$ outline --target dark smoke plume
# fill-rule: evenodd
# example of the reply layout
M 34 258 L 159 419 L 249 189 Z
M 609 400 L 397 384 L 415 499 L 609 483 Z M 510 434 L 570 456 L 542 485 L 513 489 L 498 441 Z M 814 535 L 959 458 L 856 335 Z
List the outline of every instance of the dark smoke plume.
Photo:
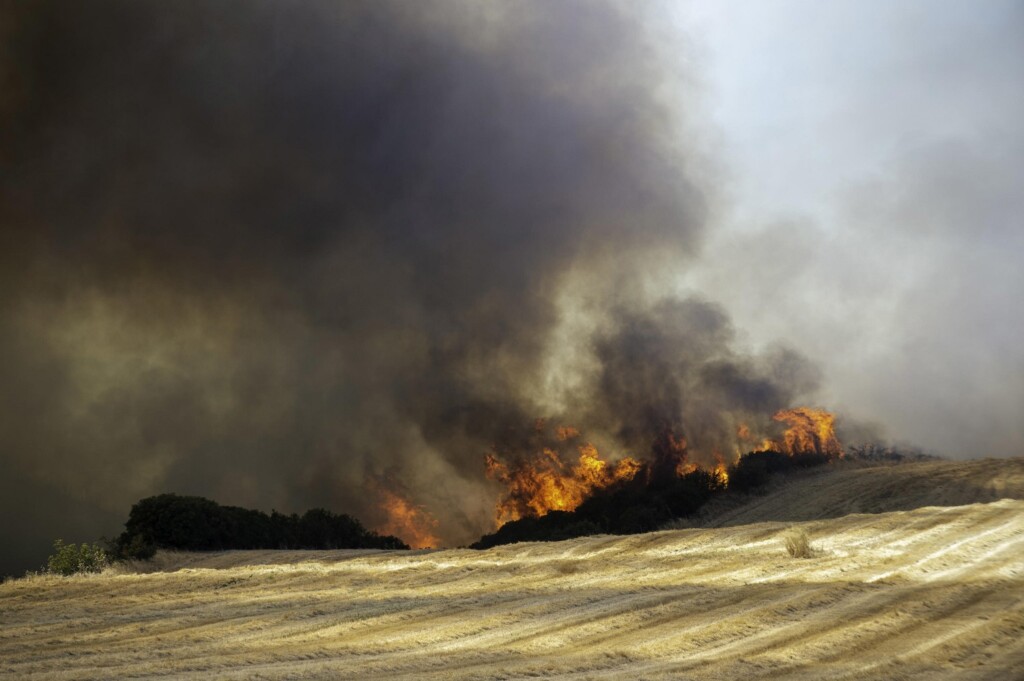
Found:
M 573 418 L 624 448 L 643 448 L 665 422 L 695 442 L 727 437 L 722 407 L 753 412 L 783 404 L 810 385 L 791 355 L 752 359 L 731 355 L 732 332 L 723 312 L 709 303 L 658 301 L 658 285 L 696 251 L 711 198 L 702 185 L 699 156 L 685 150 L 673 108 L 686 100 L 649 26 L 628 6 L 598 2 L 33 2 L 0 4 L 0 163 L 0 315 L 0 414 L 6 571 L 27 567 L 56 535 L 115 533 L 133 500 L 162 491 L 208 496 L 222 503 L 289 512 L 322 505 L 373 524 L 384 519 L 363 486 L 370 476 L 395 476 L 439 519 L 444 541 L 461 544 L 490 529 L 493 497 L 483 481 L 482 454 L 546 413 Z
M 610 429 L 615 441 L 640 454 L 660 450 L 659 439 L 670 433 L 687 440 L 688 455 L 702 463 L 713 463 L 715 454 L 726 457 L 744 452 L 757 443 L 744 443 L 736 433 L 742 424 L 761 433 L 771 432 L 770 418 L 779 410 L 811 396 L 819 385 L 818 370 L 793 351 L 777 348 L 757 357 L 736 352 L 735 333 L 723 308 L 705 301 L 690 298 L 660 300 L 649 308 L 620 310 L 611 316 L 610 329 L 596 334 L 595 353 L 600 365 L 584 403 L 576 408 L 588 415 L 589 429 Z

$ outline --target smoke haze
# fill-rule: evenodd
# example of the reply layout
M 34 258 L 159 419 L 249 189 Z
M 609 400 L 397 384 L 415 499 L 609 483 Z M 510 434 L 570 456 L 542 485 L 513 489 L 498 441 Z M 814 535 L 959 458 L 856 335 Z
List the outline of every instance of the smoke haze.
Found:
M 492 527 L 496 491 L 484 477 L 485 452 L 529 453 L 537 417 L 578 427 L 607 454 L 646 456 L 664 427 L 685 435 L 696 458 L 733 450 L 739 421 L 767 427 L 775 409 L 843 392 L 826 381 L 815 346 L 791 342 L 784 332 L 753 342 L 729 320 L 745 294 L 732 283 L 711 287 L 717 216 L 723 215 L 717 163 L 691 123 L 703 114 L 700 65 L 684 57 L 683 36 L 666 32 L 655 4 L 641 11 L 622 3 L 564 2 L 203 2 L 3 3 L 0 7 L 0 354 L 0 437 L 5 573 L 36 566 L 57 535 L 74 542 L 116 532 L 137 499 L 165 491 L 208 496 L 222 503 L 290 512 L 318 506 L 353 514 L 371 527 L 385 523 L 373 486 L 388 480 L 438 518 L 441 541 L 464 545 Z
M 494 504 L 482 486 L 484 451 L 508 431 L 539 416 L 532 394 L 541 383 L 551 332 L 559 320 L 555 294 L 584 262 L 629 301 L 646 278 L 639 265 L 686 260 L 701 236 L 705 204 L 660 94 L 671 89 L 644 24 L 615 6 L 592 3 L 518 4 L 502 8 L 466 3 L 262 3 L 125 3 L 70 6 L 39 4 L 4 6 L 13 39 L 5 56 L 4 309 L 4 451 L 10 491 L 33 485 L 52 508 L 81 504 L 108 522 L 141 496 L 164 490 L 207 495 L 226 503 L 296 511 L 321 504 L 379 523 L 377 502 L 362 491 L 367 476 L 392 475 L 442 520 L 447 541 L 468 542 L 486 528 Z M 66 530 L 51 519 L 31 531 L 46 536 Z
M 683 273 L 684 287 L 708 293 L 726 308 L 753 345 L 781 337 L 820 367 L 826 377 L 819 400 L 841 414 L 872 422 L 885 437 L 949 457 L 1019 456 L 1024 450 L 1024 345 L 1020 341 L 1024 327 L 1024 191 L 1024 40 L 1024 5 L 1016 0 L 994 0 L 968 5 L 951 0 L 887 2 L 774 0 L 760 3 L 690 3 L 679 7 L 684 25 L 704 43 L 702 70 L 714 89 L 712 118 L 722 129 L 719 156 L 728 173 L 726 211 L 709 231 L 700 259 Z

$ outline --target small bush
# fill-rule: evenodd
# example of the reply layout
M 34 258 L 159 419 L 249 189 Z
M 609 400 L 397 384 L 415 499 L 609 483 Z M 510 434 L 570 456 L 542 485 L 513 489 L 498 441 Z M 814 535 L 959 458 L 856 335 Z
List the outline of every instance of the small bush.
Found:
M 64 544 L 63 540 L 57 539 L 54 543 L 54 553 L 48 558 L 46 572 L 65 576 L 82 573 L 97 573 L 102 571 L 109 563 L 106 552 L 99 546 L 95 544 L 91 545 L 84 543 L 80 545 L 72 544 Z
M 580 573 L 580 568 L 579 561 L 573 560 L 566 560 L 555 563 L 554 568 L 557 573 L 563 575 L 570 575 Z
M 814 552 L 807 534 L 803 529 L 797 528 L 793 528 L 786 532 L 783 538 L 786 549 L 790 556 L 796 558 L 811 558 Z

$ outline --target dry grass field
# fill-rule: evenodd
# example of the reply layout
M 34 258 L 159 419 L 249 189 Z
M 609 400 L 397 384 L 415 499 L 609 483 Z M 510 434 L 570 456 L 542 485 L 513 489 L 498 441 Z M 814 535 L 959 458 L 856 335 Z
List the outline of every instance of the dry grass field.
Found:
M 397 552 L 230 552 L 211 554 L 160 554 L 153 564 L 106 574 L 68 578 L 36 577 L 0 584 L 0 679 L 192 678 L 197 679 L 808 679 L 1024 679 L 1024 500 L 1024 460 L 964 463 L 932 463 L 843 471 L 807 477 L 741 509 L 723 509 L 703 527 L 624 537 L 593 537 L 558 543 L 505 546 L 483 552 L 460 550 Z M 874 514 L 840 514 L 907 497 L 915 503 L 959 503 Z M 783 541 L 793 529 L 806 531 L 813 554 L 807 558 L 791 558 Z M 778 518 L 787 511 L 818 519 L 744 523 L 747 514 Z

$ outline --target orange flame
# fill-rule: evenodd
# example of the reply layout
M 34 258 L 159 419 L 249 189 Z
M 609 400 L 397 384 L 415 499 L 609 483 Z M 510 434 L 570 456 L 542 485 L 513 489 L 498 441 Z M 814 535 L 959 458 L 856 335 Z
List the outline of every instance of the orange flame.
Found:
M 546 448 L 531 461 L 520 460 L 508 465 L 493 455 L 486 456 L 486 476 L 505 485 L 507 491 L 496 507 L 497 526 L 528 516 L 541 516 L 553 510 L 572 511 L 596 490 L 606 487 L 618 481 L 633 479 L 643 465 L 634 459 L 626 458 L 612 464 L 602 459 L 594 445 L 587 444 L 579 447 L 579 458 L 576 466 L 568 466 L 553 450 Z
M 578 429 L 570 426 L 561 426 L 556 429 L 555 433 L 558 441 L 562 442 L 579 437 L 580 433 Z
M 773 416 L 774 420 L 788 424 L 788 427 L 783 434 L 783 443 L 768 439 L 762 442 L 761 449 L 781 452 L 792 455 L 798 453 L 815 453 L 835 457 L 843 457 L 843 449 L 834 431 L 835 415 L 824 410 L 805 407 L 798 407 L 779 411 Z
M 693 462 L 682 460 L 676 464 L 675 470 L 676 476 L 682 477 L 699 470 L 700 466 Z
M 707 470 L 726 488 L 729 483 L 728 465 L 721 451 L 715 446 L 711 451 L 715 464 L 702 466 L 688 459 L 688 440 L 667 427 L 653 442 L 650 461 L 642 462 L 627 457 L 612 464 L 602 458 L 591 443 L 579 447 L 579 458 L 575 464 L 565 462 L 554 448 L 544 447 L 531 460 L 521 459 L 508 464 L 492 454 L 486 457 L 486 477 L 504 485 L 505 491 L 496 506 L 496 526 L 525 517 L 539 517 L 551 511 L 572 511 L 597 491 L 623 480 L 631 480 L 643 471 L 648 480 L 666 475 L 684 476 L 698 470 Z M 834 432 L 835 416 L 827 411 L 805 407 L 779 410 L 772 418 L 786 426 L 780 438 L 762 438 L 757 451 L 774 451 L 791 455 L 811 452 L 837 458 L 843 456 L 843 449 Z M 748 424 L 740 423 L 736 429 L 735 456 L 739 457 L 742 449 L 762 437 L 764 433 L 754 433 Z M 571 427 L 554 428 L 554 441 L 565 443 L 580 437 L 580 431 Z M 547 427 L 547 422 L 539 419 L 536 426 L 539 433 Z
M 386 515 L 386 521 L 374 529 L 381 534 L 397 536 L 410 545 L 413 549 L 438 547 L 441 543 L 435 533 L 439 522 L 423 507 L 415 504 L 396 491 L 377 484 L 377 493 L 380 498 L 380 506 Z
M 721 484 L 724 487 L 728 487 L 729 478 L 728 469 L 721 454 L 716 453 L 715 458 L 716 464 L 712 472 Z

